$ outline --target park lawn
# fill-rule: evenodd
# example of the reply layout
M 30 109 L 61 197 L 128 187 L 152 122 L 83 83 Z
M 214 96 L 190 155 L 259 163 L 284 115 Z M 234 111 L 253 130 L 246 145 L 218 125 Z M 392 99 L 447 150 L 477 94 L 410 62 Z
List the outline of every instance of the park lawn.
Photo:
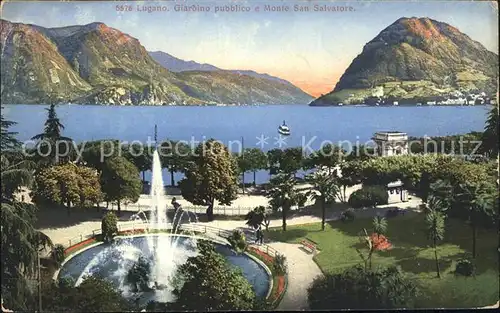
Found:
M 470 227 L 462 221 L 451 219 L 446 220 L 446 228 L 445 239 L 438 247 L 438 255 L 440 259 L 441 279 L 436 278 L 434 255 L 434 251 L 426 237 L 424 216 L 420 214 L 411 216 L 401 216 L 388 219 L 387 237 L 394 247 L 388 251 L 376 251 L 372 257 L 373 267 L 379 266 L 397 265 L 421 285 L 423 292 L 419 299 L 419 307 L 469 307 L 490 305 L 498 301 L 499 288 L 498 269 L 498 233 L 494 230 L 478 230 L 476 263 L 477 269 L 477 277 L 467 278 L 456 277 L 453 273 L 457 261 L 471 253 L 472 245 L 472 236 Z M 286 232 L 281 231 L 281 227 L 271 228 L 268 233 L 269 238 L 273 240 L 295 243 L 299 243 L 302 239 L 307 238 L 317 243 L 320 253 L 313 258 L 324 273 L 334 273 L 363 262 L 355 249 L 357 248 L 366 253 L 363 245 L 360 241 L 358 235 L 365 227 L 368 233 L 372 232 L 372 219 L 364 218 L 347 223 L 339 221 L 330 222 L 326 224 L 325 231 L 321 231 L 321 224 L 317 223 L 289 226 Z

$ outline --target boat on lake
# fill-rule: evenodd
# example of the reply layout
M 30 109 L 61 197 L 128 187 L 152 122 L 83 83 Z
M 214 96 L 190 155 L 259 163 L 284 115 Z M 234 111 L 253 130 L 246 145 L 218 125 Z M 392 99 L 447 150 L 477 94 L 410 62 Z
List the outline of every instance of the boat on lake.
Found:
M 278 127 L 278 133 L 281 135 L 287 136 L 290 135 L 290 130 L 288 126 L 287 126 L 285 121 L 283 121 L 283 124 Z

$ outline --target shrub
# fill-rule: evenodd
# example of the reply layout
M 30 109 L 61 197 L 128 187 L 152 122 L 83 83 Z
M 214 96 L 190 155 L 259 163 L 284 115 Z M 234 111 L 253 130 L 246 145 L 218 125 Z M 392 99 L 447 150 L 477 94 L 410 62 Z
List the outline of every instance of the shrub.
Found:
M 147 291 L 149 288 L 150 276 L 151 270 L 151 266 L 148 260 L 142 256 L 141 256 L 128 272 L 126 278 L 126 283 L 130 285 L 135 292 L 142 291 Z
M 285 275 L 287 272 L 287 263 L 286 258 L 284 255 L 280 254 L 276 254 L 276 255 L 273 261 L 273 268 L 277 275 Z
M 458 275 L 467 276 L 465 277 L 473 276 L 475 272 L 475 267 L 474 265 L 470 260 L 466 259 L 462 259 L 457 262 L 455 270 L 455 274 Z
M 230 244 L 232 248 L 236 253 L 240 253 L 244 252 L 247 248 L 247 244 L 245 235 L 242 231 L 238 230 L 234 230 L 230 237 L 226 238 Z
M 103 241 L 108 242 L 112 241 L 114 236 L 118 233 L 118 229 L 117 224 L 118 220 L 116 215 L 112 212 L 107 212 L 103 218 L 102 220 L 101 227 L 102 237 Z
M 56 244 L 52 250 L 50 256 L 52 257 L 51 258 L 57 266 L 58 267 L 62 264 L 65 258 L 65 250 L 64 246 L 60 244 Z
M 341 217 L 340 218 L 342 222 L 350 222 L 354 220 L 355 219 L 355 215 L 353 210 L 351 209 L 349 209 L 341 213 Z
M 388 204 L 388 194 L 386 188 L 382 186 L 374 186 L 364 186 L 360 189 L 355 191 L 351 194 L 349 198 L 348 203 L 351 207 L 355 208 L 374 207 L 378 205 Z
M 399 267 L 380 268 L 376 270 L 366 270 L 361 266 L 356 266 L 341 273 L 329 274 L 318 276 L 307 290 L 310 309 L 315 310 L 354 309 L 381 309 L 404 308 L 412 307 L 417 296 L 419 294 L 418 289 L 414 282 L 405 276 Z

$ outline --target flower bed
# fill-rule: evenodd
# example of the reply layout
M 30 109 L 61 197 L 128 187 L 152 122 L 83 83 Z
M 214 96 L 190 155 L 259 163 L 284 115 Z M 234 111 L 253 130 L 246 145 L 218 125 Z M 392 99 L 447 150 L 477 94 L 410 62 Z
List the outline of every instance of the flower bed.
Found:
M 144 234 L 146 232 L 145 229 L 134 229 L 136 230 L 132 230 L 120 231 L 119 230 L 118 235 L 127 235 Z
M 249 253 L 256 257 L 264 263 L 270 270 L 272 275 L 273 283 L 272 289 L 269 297 L 267 300 L 270 304 L 273 309 L 277 307 L 284 295 L 286 288 L 287 284 L 287 280 L 286 275 L 277 275 L 274 270 L 273 265 L 274 258 L 263 251 L 253 247 L 249 247 L 247 251 Z
M 67 256 L 72 253 L 81 249 L 97 241 L 96 237 L 92 237 L 88 239 L 87 239 L 69 247 L 64 250 L 65 256 Z

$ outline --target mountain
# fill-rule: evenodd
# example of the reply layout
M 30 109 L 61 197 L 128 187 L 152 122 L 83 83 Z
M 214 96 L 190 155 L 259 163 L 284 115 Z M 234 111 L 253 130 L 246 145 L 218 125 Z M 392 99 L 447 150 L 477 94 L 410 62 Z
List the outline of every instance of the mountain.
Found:
M 169 104 L 188 105 L 199 105 L 219 103 L 266 104 L 308 103 L 312 98 L 296 87 L 255 77 L 243 76 L 232 73 L 219 74 L 214 72 L 183 74 L 170 71 L 155 61 L 137 39 L 101 23 L 92 23 L 87 25 L 56 28 L 48 28 L 0 20 L 1 78 L 2 103 L 45 103 L 52 101 L 88 104 L 151 105 Z
M 158 63 L 169 70 L 173 72 L 192 71 L 217 71 L 221 69 L 209 64 L 201 64 L 194 61 L 186 61 L 175 57 L 167 53 L 160 51 L 156 51 L 152 52 L 149 52 L 149 55 Z
M 453 93 L 483 92 L 491 94 L 496 93 L 498 73 L 498 55 L 488 50 L 478 42 L 473 40 L 453 26 L 427 18 L 400 18 L 382 31 L 373 39 L 365 45 L 361 53 L 353 60 L 336 85 L 333 91 L 314 100 L 310 105 L 330 105 L 342 102 L 346 104 L 362 103 L 369 97 L 387 97 L 404 101 L 413 101 L 417 102 L 426 97 L 448 96 Z
M 160 51 L 148 52 L 157 62 L 169 70 L 173 72 L 194 71 L 222 71 L 255 77 L 262 78 L 287 84 L 292 84 L 288 81 L 268 74 L 263 74 L 250 70 L 227 70 L 221 69 L 215 66 L 205 63 L 201 64 L 194 61 L 185 61 L 181 59 L 175 57 L 167 53 Z

